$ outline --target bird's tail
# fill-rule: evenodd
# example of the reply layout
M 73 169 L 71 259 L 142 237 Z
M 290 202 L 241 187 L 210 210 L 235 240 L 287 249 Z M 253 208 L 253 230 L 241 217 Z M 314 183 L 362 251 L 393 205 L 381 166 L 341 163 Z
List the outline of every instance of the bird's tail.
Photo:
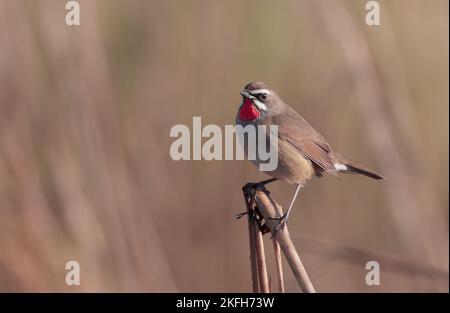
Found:
M 386 179 L 382 176 L 376 173 L 361 165 L 355 163 L 337 153 L 333 152 L 334 163 L 335 167 L 338 172 L 341 172 L 351 174 L 361 174 L 374 179 L 381 180 L 382 180 Z

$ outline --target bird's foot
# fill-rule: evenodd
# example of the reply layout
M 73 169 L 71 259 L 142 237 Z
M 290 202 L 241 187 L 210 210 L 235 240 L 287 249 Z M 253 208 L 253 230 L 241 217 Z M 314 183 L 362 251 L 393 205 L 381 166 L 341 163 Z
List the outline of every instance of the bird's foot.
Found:
M 264 190 L 265 186 L 264 184 L 258 183 L 254 183 L 250 182 L 243 186 L 242 189 L 246 194 L 250 194 L 251 190 Z
M 242 187 L 242 190 L 248 194 L 251 189 L 258 190 L 265 190 L 265 185 L 273 182 L 277 180 L 276 178 L 271 178 L 260 182 L 254 183 L 252 182 L 248 183 Z
M 287 212 L 280 217 L 271 217 L 268 219 L 275 220 L 279 221 L 277 225 L 274 229 L 274 230 L 273 234 L 274 234 L 279 231 L 280 231 L 286 226 L 288 221 L 289 215 Z M 271 236 L 273 237 L 273 235 Z

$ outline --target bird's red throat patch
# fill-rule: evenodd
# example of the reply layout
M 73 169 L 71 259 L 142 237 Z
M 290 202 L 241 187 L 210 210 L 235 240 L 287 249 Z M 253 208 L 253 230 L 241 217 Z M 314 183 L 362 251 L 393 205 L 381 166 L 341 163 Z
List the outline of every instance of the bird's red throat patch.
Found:
M 245 100 L 239 113 L 239 117 L 241 121 L 251 121 L 259 118 L 261 113 L 259 112 L 251 100 L 247 98 L 245 98 Z

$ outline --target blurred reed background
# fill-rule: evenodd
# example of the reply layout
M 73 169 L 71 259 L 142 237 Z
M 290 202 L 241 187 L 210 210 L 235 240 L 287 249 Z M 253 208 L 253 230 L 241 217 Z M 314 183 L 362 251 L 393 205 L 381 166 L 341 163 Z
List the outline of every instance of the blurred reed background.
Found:
M 193 116 L 201 116 L 204 124 L 233 124 L 240 98 L 239 91 L 248 81 L 265 81 L 327 138 L 332 147 L 388 177 L 381 183 L 357 176 L 316 178 L 302 190 L 289 224 L 294 239 L 317 290 L 345 292 L 448 291 L 449 120 L 448 1 L 381 1 L 381 26 L 371 28 L 365 24 L 365 1 L 141 1 L 97 0 L 81 1 L 81 27 L 65 25 L 65 0 L 0 0 L 0 291 L 171 291 L 212 292 L 251 291 L 246 220 L 235 221 L 234 215 L 244 210 L 241 185 L 264 178 L 248 161 L 173 161 L 169 154 L 169 129 L 177 123 L 191 125 Z M 81 286 L 65 286 L 65 262 L 76 259 L 81 265 Z M 381 265 L 381 287 L 365 285 L 365 264 L 374 259 Z M 286 206 L 294 187 L 279 182 L 269 186 L 275 199 Z M 290 272 L 286 269 L 287 291 L 299 291 Z M 272 254 L 267 256 L 271 267 L 274 262 Z

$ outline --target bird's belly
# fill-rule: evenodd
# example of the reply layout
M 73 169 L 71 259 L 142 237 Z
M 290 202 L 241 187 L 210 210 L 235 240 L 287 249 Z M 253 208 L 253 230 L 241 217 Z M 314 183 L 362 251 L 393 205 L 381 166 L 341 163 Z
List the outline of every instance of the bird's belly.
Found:
M 269 171 L 265 172 L 269 175 L 287 183 L 294 184 L 298 183 L 303 184 L 312 177 L 316 174 L 313 166 L 310 160 L 306 158 L 296 149 L 292 145 L 287 142 L 283 140 L 278 140 L 278 164 L 277 168 L 273 171 Z M 252 163 L 259 167 L 259 160 L 253 160 Z

